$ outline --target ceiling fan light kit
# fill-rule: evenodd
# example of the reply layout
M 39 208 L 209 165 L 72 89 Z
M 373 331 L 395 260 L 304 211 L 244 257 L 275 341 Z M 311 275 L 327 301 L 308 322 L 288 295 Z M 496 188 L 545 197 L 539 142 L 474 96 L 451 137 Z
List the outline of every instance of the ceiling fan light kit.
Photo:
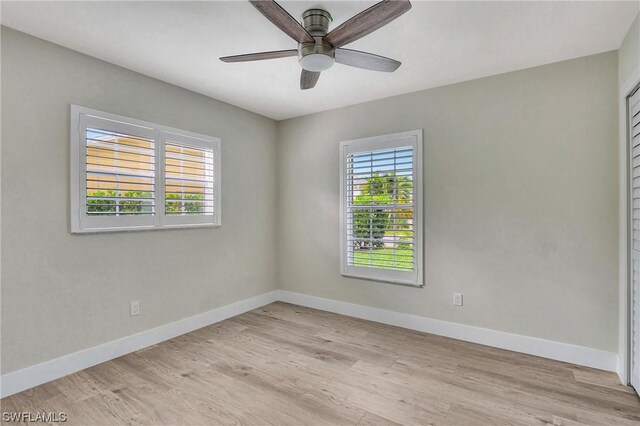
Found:
M 329 33 L 329 26 L 333 19 L 329 12 L 316 8 L 305 11 L 302 16 L 302 25 L 273 0 L 248 0 L 254 7 L 282 31 L 298 42 L 298 50 L 293 49 L 222 57 L 219 59 L 224 62 L 243 62 L 288 57 L 297 55 L 302 71 L 300 82 L 300 87 L 303 91 L 314 87 L 322 71 L 328 70 L 336 62 L 350 66 L 374 71 L 393 72 L 402 64 L 398 61 L 370 53 L 340 48 L 378 29 L 392 21 L 410 9 L 412 4 L 407 0 L 383 0 L 348 20 Z
M 299 62 L 302 68 L 308 71 L 315 72 L 321 72 L 327 70 L 332 67 L 335 62 L 335 58 L 332 50 L 327 50 L 325 46 L 319 45 L 313 45 L 315 46 L 300 47 Z

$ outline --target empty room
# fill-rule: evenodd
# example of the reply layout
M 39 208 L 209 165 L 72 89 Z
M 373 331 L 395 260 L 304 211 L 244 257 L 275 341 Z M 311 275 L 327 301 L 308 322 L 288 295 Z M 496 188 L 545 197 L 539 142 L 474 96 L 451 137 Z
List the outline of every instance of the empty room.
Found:
M 607 425 L 640 425 L 640 1 L 253 1 L 4 1 L 0 1 L 0 411 L 2 424 L 135 425 Z

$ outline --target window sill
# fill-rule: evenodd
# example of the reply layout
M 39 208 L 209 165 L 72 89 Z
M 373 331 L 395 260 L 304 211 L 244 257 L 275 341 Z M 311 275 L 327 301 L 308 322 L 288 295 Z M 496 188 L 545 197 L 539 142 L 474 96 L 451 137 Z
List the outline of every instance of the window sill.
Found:
M 424 288 L 426 286 L 423 284 L 419 284 L 411 282 L 396 280 L 391 280 L 379 278 L 366 277 L 364 276 L 353 274 L 341 273 L 341 276 L 354 279 L 359 279 L 364 281 L 379 282 L 387 284 L 399 285 L 400 286 L 416 288 L 416 289 L 420 288 Z
M 183 229 L 206 228 L 216 228 L 221 227 L 221 224 L 215 224 L 208 223 L 204 224 L 191 224 L 177 225 L 155 226 L 125 227 L 96 228 L 77 230 L 73 230 L 69 233 L 73 235 L 99 234 L 108 233 L 126 233 L 146 231 L 152 231 L 175 230 Z

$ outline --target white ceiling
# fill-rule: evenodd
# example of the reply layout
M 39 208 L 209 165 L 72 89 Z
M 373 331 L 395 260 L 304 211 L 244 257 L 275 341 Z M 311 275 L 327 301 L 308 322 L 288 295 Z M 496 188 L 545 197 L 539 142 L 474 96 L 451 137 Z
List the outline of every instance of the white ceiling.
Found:
M 299 90 L 300 68 L 295 57 L 249 63 L 226 64 L 219 61 L 220 56 L 262 51 L 296 48 L 296 43 L 270 23 L 246 1 L 224 2 L 1 2 L 1 24 L 81 52 L 278 120 L 385 97 L 617 49 L 638 11 L 638 1 L 620 2 L 433 2 L 413 1 L 413 8 L 394 22 L 345 47 L 371 52 L 399 60 L 404 64 L 394 73 L 379 73 L 338 65 L 323 73 L 315 89 L 304 91 Z M 280 2 L 296 18 L 309 7 L 323 7 L 334 16 L 333 28 L 376 2 L 372 1 L 320 1 Z

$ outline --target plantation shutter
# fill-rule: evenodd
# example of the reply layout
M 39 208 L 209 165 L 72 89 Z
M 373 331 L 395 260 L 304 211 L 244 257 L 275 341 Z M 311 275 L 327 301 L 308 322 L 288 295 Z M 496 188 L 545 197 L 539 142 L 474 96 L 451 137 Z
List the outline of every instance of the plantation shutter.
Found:
M 210 142 L 187 137 L 180 135 L 168 135 L 164 147 L 164 184 L 165 198 L 164 202 L 165 220 L 167 225 L 183 224 L 214 223 L 217 212 L 215 211 L 216 199 L 215 183 L 216 177 L 214 149 Z
M 631 383 L 637 391 L 640 391 L 640 87 L 628 100 L 628 107 L 629 139 L 631 146 L 631 194 L 632 248 L 631 252 L 632 272 L 631 305 Z
M 156 132 L 147 128 L 85 115 L 81 121 L 81 134 L 84 140 L 82 148 L 81 181 L 81 220 L 87 227 L 99 229 L 115 226 L 146 227 L 155 224 L 156 205 L 155 200 L 156 190 Z
M 184 227 L 221 226 L 221 169 L 220 164 L 221 140 L 218 138 L 95 110 L 71 104 L 70 119 L 70 151 L 71 233 L 80 233 L 140 230 Z
M 401 134 L 381 139 L 354 141 L 343 146 L 343 274 L 359 276 L 385 281 L 398 282 L 406 284 L 419 284 L 420 236 L 417 204 L 417 190 L 420 186 L 418 175 L 419 158 L 417 136 Z

